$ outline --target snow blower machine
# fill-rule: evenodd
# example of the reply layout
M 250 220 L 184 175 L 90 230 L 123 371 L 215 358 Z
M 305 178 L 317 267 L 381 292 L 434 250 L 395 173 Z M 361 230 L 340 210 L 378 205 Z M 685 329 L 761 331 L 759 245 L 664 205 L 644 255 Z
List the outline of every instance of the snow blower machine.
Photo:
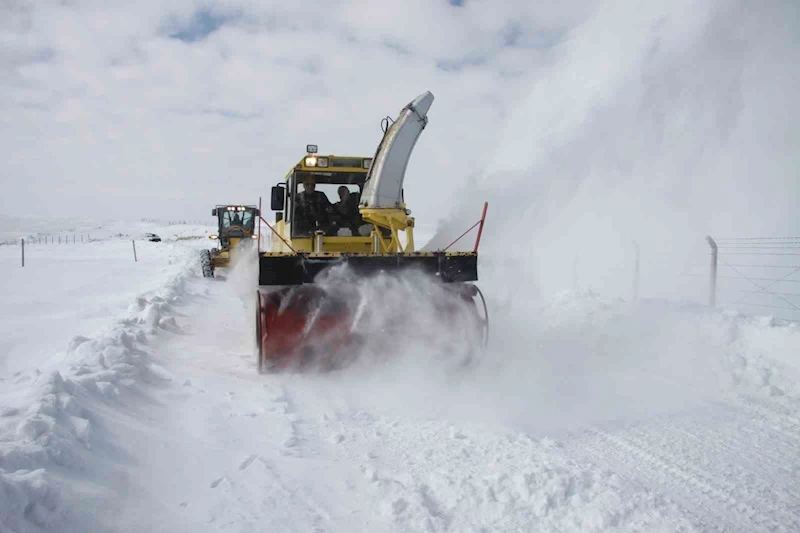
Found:
M 271 191 L 271 210 L 276 212 L 274 225 L 259 217 L 259 235 L 262 221 L 271 229 L 270 251 L 259 251 L 256 327 L 257 360 L 259 372 L 290 370 L 330 370 L 345 367 L 353 354 L 366 347 L 373 353 L 384 354 L 386 346 L 402 346 L 409 337 L 418 341 L 423 329 L 437 329 L 410 326 L 407 319 L 422 314 L 427 322 L 458 329 L 457 334 L 469 338 L 471 345 L 483 349 L 488 339 L 488 314 L 483 294 L 472 282 L 477 280 L 477 250 L 486 214 L 486 203 L 481 218 L 464 234 L 479 226 L 472 252 L 420 251 L 414 250 L 414 221 L 404 201 L 403 186 L 407 164 L 418 137 L 427 123 L 427 113 L 435 97 L 427 91 L 403 108 L 396 120 L 385 119 L 384 134 L 373 157 L 350 157 L 319 154 L 316 145 L 307 145 L 306 154 Z M 368 299 L 357 287 L 363 280 L 379 276 L 400 278 L 409 271 L 429 281 L 423 299 L 424 313 L 414 313 L 406 302 L 397 301 L 397 288 L 403 288 L 403 282 L 378 284 Z M 369 315 L 386 312 L 390 314 L 377 329 Z M 338 279 L 330 272 L 346 272 Z
M 212 211 L 212 216 L 217 217 L 218 227 L 218 233 L 209 235 L 209 239 L 217 240 L 219 244 L 218 248 L 203 250 L 201 254 L 201 264 L 204 277 L 214 277 L 215 268 L 229 266 L 235 255 L 252 246 L 254 241 L 258 236 L 255 232 L 256 219 L 261 215 L 258 207 L 251 205 L 217 205 Z

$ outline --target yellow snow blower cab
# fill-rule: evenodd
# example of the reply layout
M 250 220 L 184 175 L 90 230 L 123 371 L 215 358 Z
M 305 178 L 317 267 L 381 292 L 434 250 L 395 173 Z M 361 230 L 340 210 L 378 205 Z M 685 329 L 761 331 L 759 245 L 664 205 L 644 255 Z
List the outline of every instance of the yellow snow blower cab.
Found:
M 425 295 L 443 324 L 452 315 L 469 316 L 465 334 L 474 336 L 476 344 L 485 345 L 488 335 L 487 306 L 479 289 L 469 282 L 477 280 L 477 251 L 486 211 L 470 230 L 479 226 L 473 252 L 418 252 L 414 244 L 414 221 L 404 201 L 403 185 L 407 163 L 417 139 L 427 123 L 427 113 L 434 99 L 430 92 L 425 92 L 402 109 L 397 119 L 389 126 L 388 120 L 374 157 L 321 155 L 315 145 L 307 145 L 306 154 L 271 191 L 271 210 L 276 212 L 274 225 L 259 217 L 271 230 L 270 251 L 259 251 L 259 275 L 256 306 L 256 341 L 259 372 L 287 369 L 332 369 L 344 366 L 350 355 L 372 338 L 382 336 L 392 338 L 395 344 L 403 344 L 402 335 L 416 335 L 414 331 L 404 331 L 401 309 L 393 320 L 391 331 L 365 331 L 359 327 L 375 306 L 383 303 L 350 297 L 358 280 L 371 276 L 393 274 L 412 269 L 436 281 L 436 297 Z M 343 268 L 352 273 L 351 281 L 323 287 L 319 280 L 334 268 Z M 482 300 L 482 314 L 476 304 L 477 296 Z
M 219 247 L 202 251 L 201 258 L 201 264 L 204 277 L 213 277 L 215 269 L 219 267 L 227 267 L 237 254 L 253 245 L 258 236 L 255 232 L 257 218 L 260 214 L 258 207 L 251 205 L 217 205 L 212 211 L 212 216 L 216 217 L 218 222 L 218 233 L 210 235 L 210 239 L 218 241 Z

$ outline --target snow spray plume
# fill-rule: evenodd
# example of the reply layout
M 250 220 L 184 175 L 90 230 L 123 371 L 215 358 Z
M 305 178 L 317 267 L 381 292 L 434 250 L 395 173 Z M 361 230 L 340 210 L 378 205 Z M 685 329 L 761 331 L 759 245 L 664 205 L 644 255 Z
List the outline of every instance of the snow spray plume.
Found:
M 257 249 L 254 241 L 248 241 L 242 240 L 237 245 L 236 250 L 232 250 L 232 259 L 229 268 L 229 274 L 227 282 L 242 300 L 249 302 L 255 298 L 255 288 L 258 284 L 258 276 L 259 266 Z
M 578 285 L 595 289 L 605 296 L 630 295 L 635 241 L 641 246 L 641 295 L 702 300 L 706 294 L 704 281 L 680 276 L 689 263 L 707 260 L 706 236 L 790 236 L 800 231 L 800 182 L 796 147 L 800 144 L 800 103 L 790 88 L 800 84 L 800 64 L 792 60 L 800 49 L 800 34 L 796 30 L 800 7 L 796 2 L 772 2 L 753 9 L 748 3 L 735 1 L 693 2 L 635 2 L 624 0 L 606 3 L 548 54 L 552 60 L 531 75 L 535 82 L 529 95 L 513 113 L 486 168 L 455 197 L 463 199 L 430 245 L 445 245 L 474 221 L 484 200 L 491 202 L 481 249 L 483 257 L 502 255 L 517 262 L 516 268 L 535 274 L 544 298 L 571 287 L 576 278 L 572 266 L 578 257 Z M 492 274 L 484 269 L 484 281 Z
M 255 351 L 255 322 L 249 318 L 255 316 L 256 310 L 256 288 L 258 284 L 259 265 L 257 249 L 255 243 L 242 240 L 238 244 L 229 267 L 229 273 L 225 283 L 234 293 L 241 303 L 241 315 L 249 326 L 250 333 L 240 342 L 250 347 Z
M 451 196 L 459 201 L 425 249 L 442 249 L 476 221 L 484 200 L 490 203 L 479 255 L 480 285 L 487 296 L 494 328 L 489 353 L 481 371 L 451 387 L 435 373 L 414 372 L 413 365 L 364 383 L 358 392 L 424 416 L 443 410 L 447 416 L 524 425 L 538 432 L 682 408 L 719 394 L 727 373 L 717 367 L 725 358 L 719 345 L 708 337 L 704 315 L 661 304 L 626 305 L 609 299 L 632 294 L 634 243 L 641 249 L 641 296 L 704 301 L 708 291 L 705 279 L 681 276 L 693 262 L 708 264 L 705 235 L 728 236 L 795 235 L 800 229 L 800 184 L 796 146 L 800 145 L 800 103 L 791 88 L 800 85 L 799 34 L 800 6 L 795 2 L 761 3 L 757 9 L 742 1 L 644 3 L 622 0 L 604 3 L 552 50 L 540 70 L 529 73 L 534 81 L 529 97 L 516 109 L 485 170 Z M 474 241 L 465 237 L 452 250 L 469 249 Z
M 518 429 L 537 437 L 559 437 L 595 425 L 635 422 L 655 416 L 692 409 L 701 403 L 723 398 L 732 382 L 726 367 L 726 351 L 701 316 L 667 306 L 652 305 L 650 309 L 633 309 L 619 301 L 605 301 L 590 293 L 563 292 L 537 313 L 529 315 L 529 328 L 515 331 L 514 337 L 494 333 L 489 349 L 477 363 L 466 367 L 444 366 L 427 345 L 410 348 L 402 355 L 365 371 L 348 371 L 336 376 L 338 392 L 355 404 L 361 403 L 374 409 L 422 419 L 438 418 L 456 422 Z
M 346 302 L 353 315 L 352 332 L 362 341 L 357 353 L 351 354 L 351 359 L 365 370 L 373 367 L 375 363 L 388 363 L 426 358 L 444 365 L 461 365 L 474 355 L 476 346 L 480 343 L 480 333 L 472 319 L 471 311 L 443 284 L 420 272 L 409 270 L 403 272 L 381 273 L 367 277 L 359 277 L 345 265 L 328 269 L 315 282 L 333 298 Z

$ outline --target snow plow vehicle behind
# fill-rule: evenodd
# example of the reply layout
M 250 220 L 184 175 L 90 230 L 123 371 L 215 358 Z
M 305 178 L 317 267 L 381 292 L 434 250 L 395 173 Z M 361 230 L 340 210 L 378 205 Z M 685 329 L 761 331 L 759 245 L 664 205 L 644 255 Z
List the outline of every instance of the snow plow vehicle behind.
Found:
M 461 330 L 473 345 L 485 345 L 488 335 L 488 319 L 485 301 L 479 289 L 472 282 L 477 280 L 477 250 L 486 212 L 485 204 L 482 218 L 472 227 L 480 229 L 472 252 L 416 252 L 414 242 L 414 221 L 404 201 L 403 183 L 410 154 L 427 121 L 427 114 L 434 96 L 427 91 L 402 109 L 397 119 L 386 129 L 374 157 L 320 155 L 315 145 L 307 145 L 305 156 L 288 172 L 283 181 L 271 189 L 271 210 L 275 212 L 274 225 L 259 217 L 272 231 L 269 251 L 259 251 L 258 289 L 256 296 L 256 339 L 259 372 L 284 369 L 309 369 L 328 370 L 345 366 L 357 352 L 385 353 L 392 346 L 402 346 L 405 338 L 415 336 L 414 319 Z M 410 302 L 397 301 L 399 292 L 413 279 L 422 280 L 419 299 L 425 301 L 419 312 L 411 312 Z M 367 279 L 375 281 L 367 291 L 362 282 Z
M 218 241 L 219 247 L 202 251 L 201 258 L 203 277 L 213 277 L 215 269 L 221 267 L 228 267 L 238 254 L 254 245 L 253 241 L 259 237 L 255 232 L 256 221 L 260 213 L 258 207 L 250 205 L 232 205 L 217 205 L 212 211 L 212 216 L 216 217 L 218 222 L 218 233 L 210 235 L 210 239 Z

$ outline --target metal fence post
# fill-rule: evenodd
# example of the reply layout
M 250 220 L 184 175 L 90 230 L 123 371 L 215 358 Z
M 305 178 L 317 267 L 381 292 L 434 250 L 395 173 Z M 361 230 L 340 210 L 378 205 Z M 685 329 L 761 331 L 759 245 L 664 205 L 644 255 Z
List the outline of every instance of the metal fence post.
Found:
M 138 262 L 135 245 L 135 240 L 132 239 L 133 251 L 135 262 Z
M 23 237 L 21 240 L 21 264 L 23 268 L 25 265 L 25 241 Z
M 639 292 L 640 270 L 640 251 L 638 243 L 634 241 L 635 261 L 634 275 L 633 288 L 633 301 L 637 302 L 639 298 Z
M 718 249 L 717 244 L 711 236 L 705 236 L 711 248 L 711 265 L 710 278 L 709 301 L 709 307 L 714 308 L 716 301 L 716 287 L 717 277 L 718 255 Z

